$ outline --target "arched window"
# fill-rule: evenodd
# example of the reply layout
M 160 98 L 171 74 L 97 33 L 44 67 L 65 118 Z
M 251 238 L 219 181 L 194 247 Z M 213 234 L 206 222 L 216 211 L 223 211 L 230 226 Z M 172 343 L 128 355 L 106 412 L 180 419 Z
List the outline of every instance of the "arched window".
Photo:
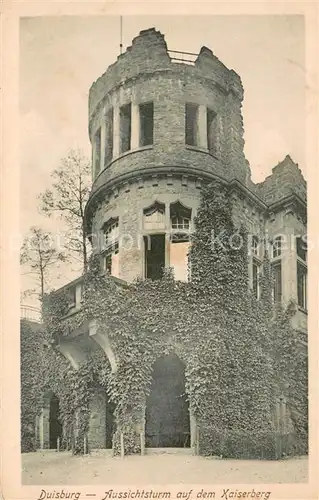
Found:
M 165 205 L 158 202 L 156 202 L 150 207 L 144 209 L 143 214 L 143 223 L 144 229 L 149 230 L 165 230 Z
M 188 232 L 191 227 L 191 209 L 184 206 L 179 202 L 177 202 L 170 205 L 170 212 L 171 228 L 174 232 L 179 230 L 183 232 L 184 231 Z

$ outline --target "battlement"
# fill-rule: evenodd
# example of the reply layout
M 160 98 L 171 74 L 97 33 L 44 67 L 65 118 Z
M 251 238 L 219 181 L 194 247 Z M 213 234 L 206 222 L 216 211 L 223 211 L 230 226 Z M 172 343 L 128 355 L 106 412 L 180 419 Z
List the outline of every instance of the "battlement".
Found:
M 297 194 L 302 200 L 306 202 L 307 194 L 307 185 L 299 166 L 293 161 L 289 154 L 272 169 L 272 174 L 268 176 L 265 180 L 257 185 L 259 193 L 262 198 L 267 204 L 271 204 L 293 193 Z
M 241 100 L 243 99 L 243 88 L 241 80 L 238 74 L 224 65 L 213 53 L 211 49 L 203 46 L 197 56 L 191 61 L 185 60 L 184 65 L 181 58 L 175 57 L 176 51 L 170 51 L 167 46 L 164 35 L 154 28 L 141 31 L 133 40 L 131 44 L 123 54 L 119 55 L 114 63 L 108 67 L 105 73 L 92 84 L 89 94 L 89 114 L 91 118 L 98 106 L 108 93 L 128 81 L 150 73 L 171 71 L 182 77 L 198 78 L 211 80 L 212 85 L 216 85 L 220 90 L 227 94 L 231 92 Z

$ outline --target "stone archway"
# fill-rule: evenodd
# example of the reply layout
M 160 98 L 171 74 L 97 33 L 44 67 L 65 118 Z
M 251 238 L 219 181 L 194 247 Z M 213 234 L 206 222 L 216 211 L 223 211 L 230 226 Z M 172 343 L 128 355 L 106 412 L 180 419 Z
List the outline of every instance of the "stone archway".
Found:
M 189 405 L 186 397 L 185 386 L 185 372 L 184 365 L 174 353 L 160 358 L 155 363 L 153 369 L 153 377 L 150 395 L 147 399 L 146 408 L 145 441 L 146 447 L 153 448 L 169 447 L 170 448 L 190 448 L 190 422 Z

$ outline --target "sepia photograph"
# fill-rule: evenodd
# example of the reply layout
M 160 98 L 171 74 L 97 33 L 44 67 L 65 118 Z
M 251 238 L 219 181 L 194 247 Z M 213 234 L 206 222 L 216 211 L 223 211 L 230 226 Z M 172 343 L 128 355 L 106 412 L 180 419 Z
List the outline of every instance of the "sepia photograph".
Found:
M 312 248 L 308 237 L 306 127 L 306 28 L 304 15 L 44 15 L 19 17 L 19 118 L 20 232 L 14 243 L 20 264 L 20 474 L 22 486 L 37 486 L 37 498 L 174 498 L 269 499 L 272 484 L 305 484 L 309 482 L 308 311 L 308 252 Z M 103 494 L 80 493 L 80 485 L 104 485 Z M 174 496 L 167 485 L 196 485 Z

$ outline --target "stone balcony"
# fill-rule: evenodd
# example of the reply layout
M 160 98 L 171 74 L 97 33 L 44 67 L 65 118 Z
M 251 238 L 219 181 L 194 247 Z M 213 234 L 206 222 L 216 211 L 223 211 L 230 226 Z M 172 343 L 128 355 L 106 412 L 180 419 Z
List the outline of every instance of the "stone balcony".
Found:
M 116 370 L 116 360 L 112 348 L 110 340 L 106 332 L 100 332 L 95 318 L 87 318 L 83 310 L 83 296 L 85 276 L 80 276 L 59 289 L 54 291 L 45 298 L 43 311 L 44 323 L 48 319 L 54 332 L 53 336 L 54 346 L 70 363 L 77 370 L 81 363 L 85 362 L 96 350 L 102 349 L 106 356 L 113 370 Z M 118 286 L 128 288 L 127 282 L 115 277 L 108 277 L 104 273 L 105 279 L 111 279 Z

